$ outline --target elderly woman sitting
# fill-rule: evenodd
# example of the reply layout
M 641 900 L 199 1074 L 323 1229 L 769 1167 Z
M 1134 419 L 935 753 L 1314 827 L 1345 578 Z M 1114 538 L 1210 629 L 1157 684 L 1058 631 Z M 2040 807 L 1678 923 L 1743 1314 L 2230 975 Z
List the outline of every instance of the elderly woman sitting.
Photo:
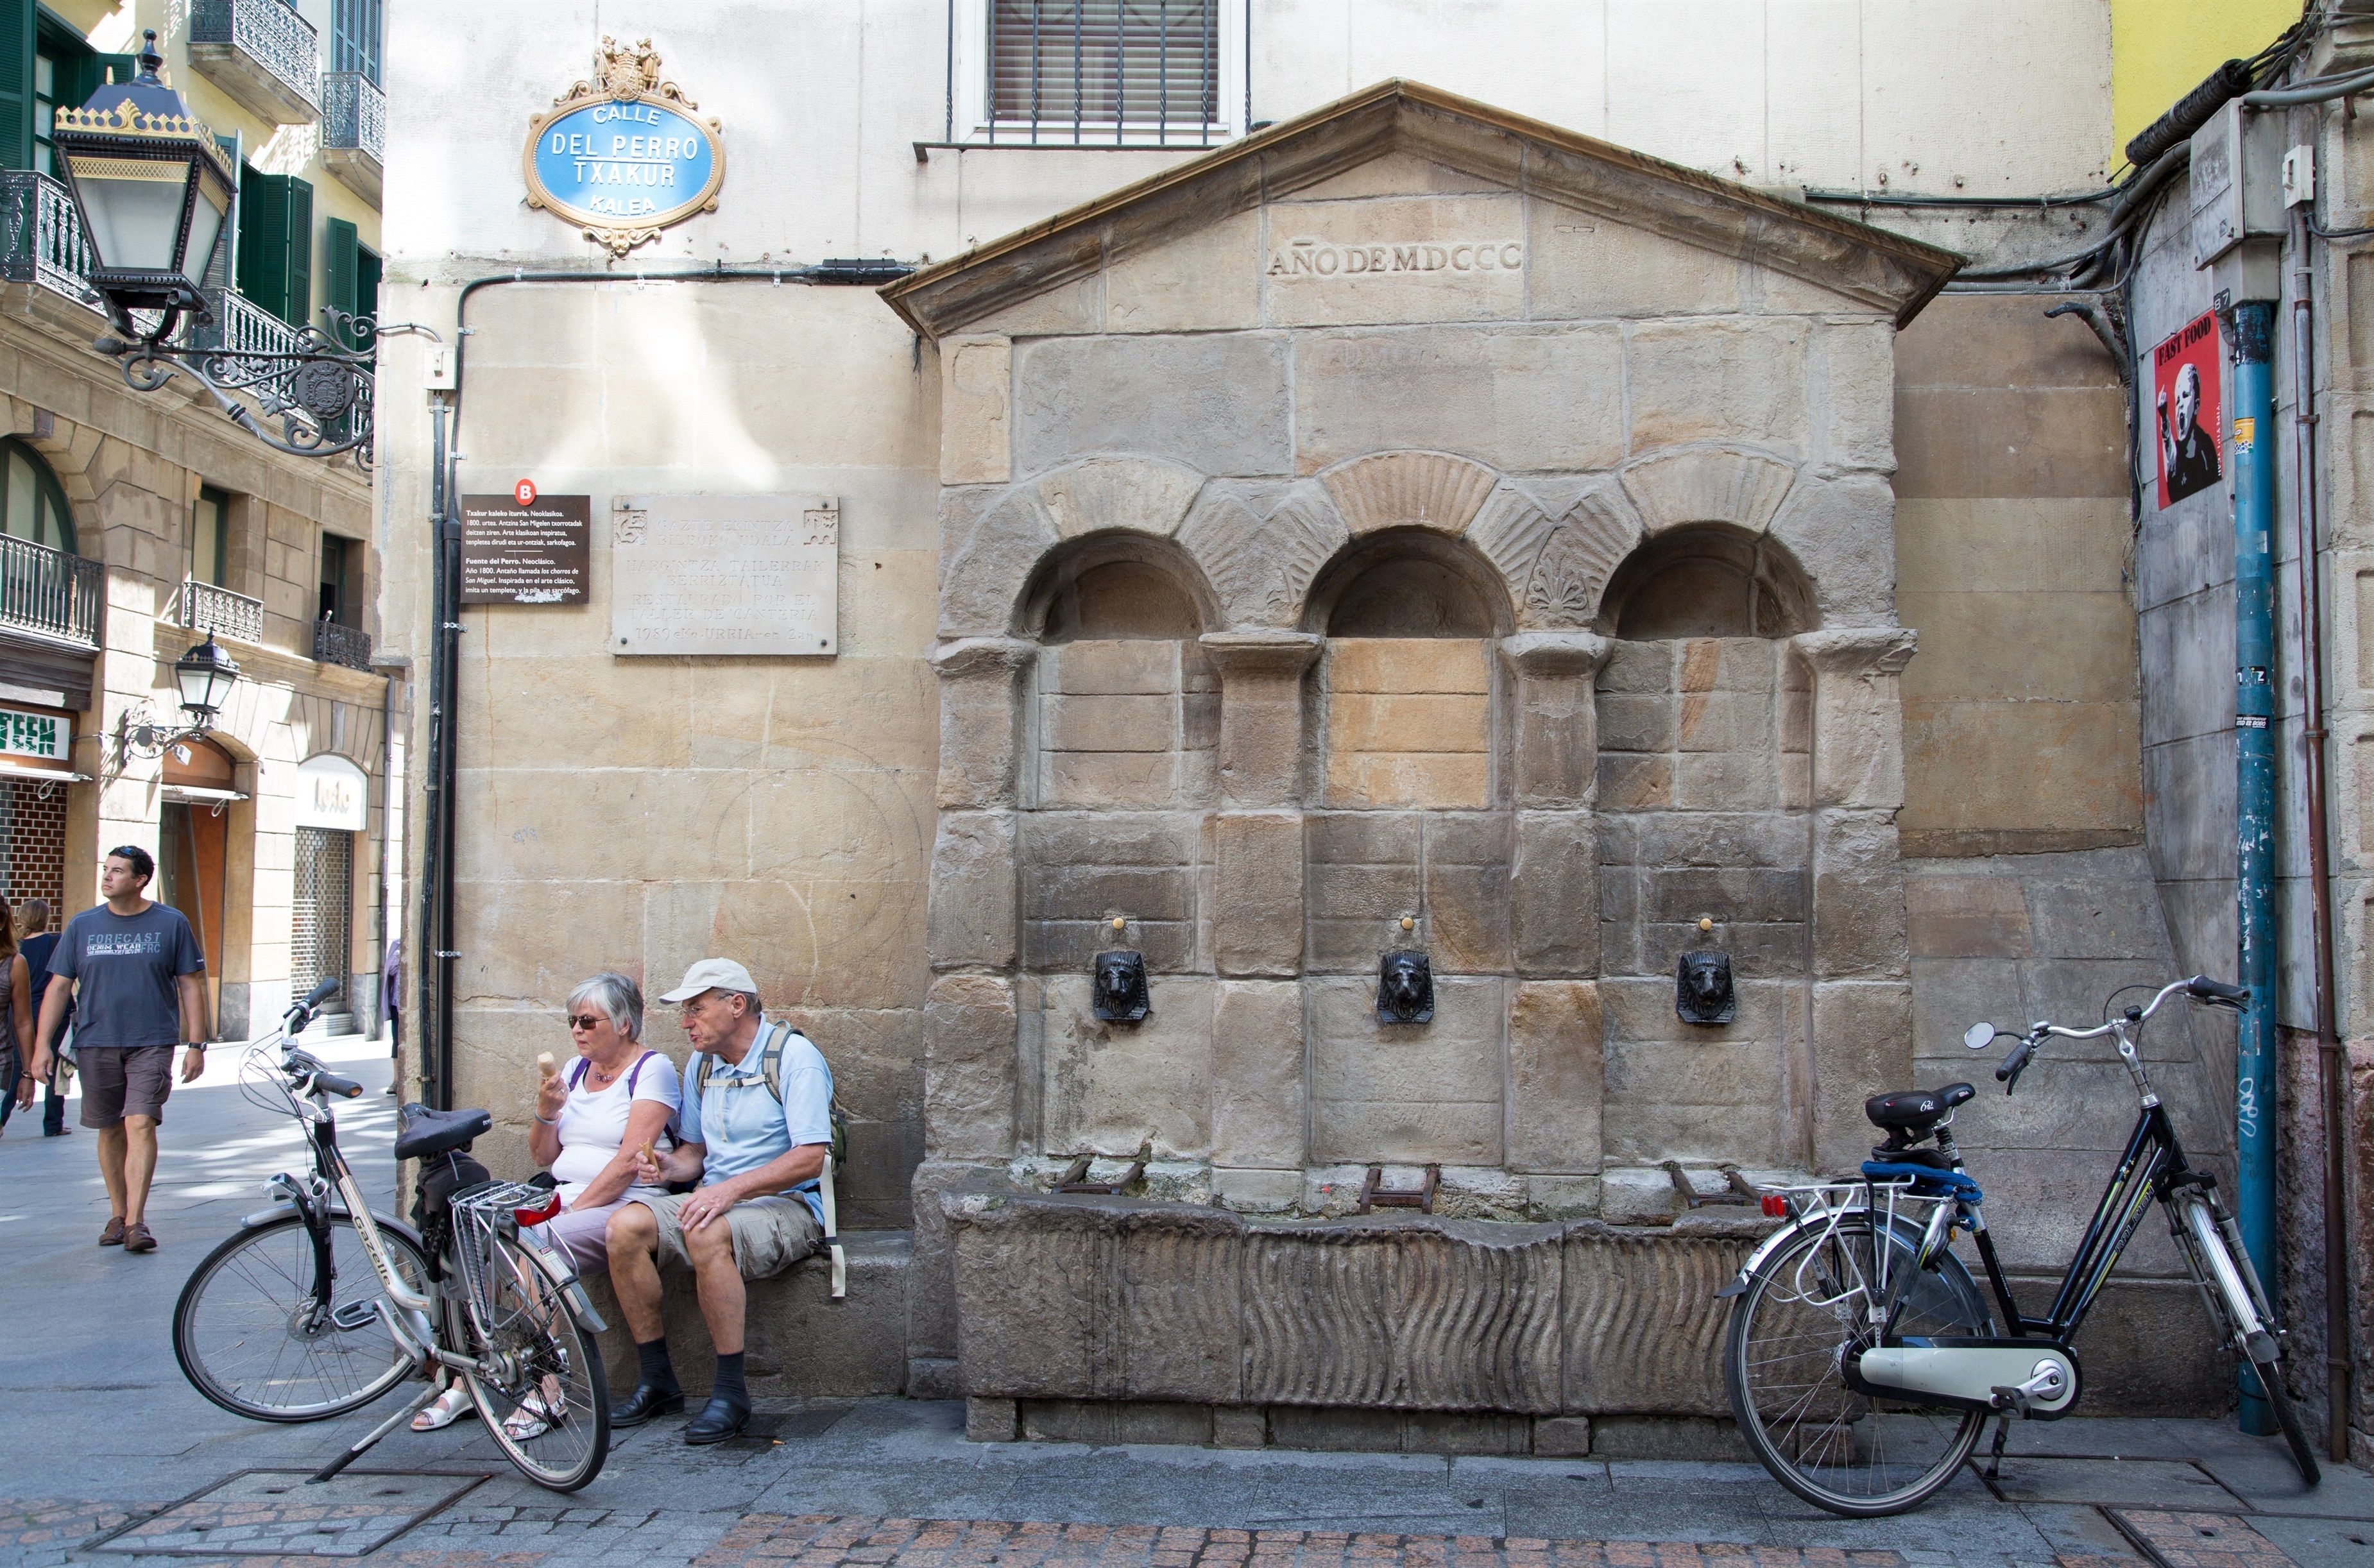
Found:
M 609 1215 L 627 1199 L 633 1186 L 637 1154 L 648 1146 L 667 1151 L 681 1099 L 678 1071 L 667 1056 L 641 1046 L 644 999 L 633 979 L 606 971 L 582 983 L 569 995 L 568 1023 L 579 1059 L 542 1082 L 529 1141 L 531 1155 L 555 1176 L 567 1208 L 547 1225 L 546 1236 L 580 1274 L 606 1270 L 605 1228 Z

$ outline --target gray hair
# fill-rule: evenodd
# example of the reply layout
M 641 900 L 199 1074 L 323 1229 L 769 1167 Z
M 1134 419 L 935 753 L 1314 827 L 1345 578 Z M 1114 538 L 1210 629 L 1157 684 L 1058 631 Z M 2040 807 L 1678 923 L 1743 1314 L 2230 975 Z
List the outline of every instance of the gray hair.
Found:
M 757 991 L 743 991 L 718 988 L 718 994 L 726 997 L 740 997 L 746 1002 L 746 1012 L 751 1016 L 758 1016 L 762 1011 L 761 999 Z
M 620 973 L 606 971 L 595 975 L 574 988 L 566 1002 L 570 1011 L 586 1002 L 600 1010 L 628 1039 L 640 1040 L 642 1031 L 645 1000 L 636 981 Z

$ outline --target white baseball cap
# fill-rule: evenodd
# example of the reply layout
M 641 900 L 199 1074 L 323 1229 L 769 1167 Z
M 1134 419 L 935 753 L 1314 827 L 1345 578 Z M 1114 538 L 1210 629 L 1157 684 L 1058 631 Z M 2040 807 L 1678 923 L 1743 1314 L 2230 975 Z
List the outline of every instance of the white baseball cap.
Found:
M 695 963 L 687 970 L 679 986 L 661 995 L 658 1000 L 664 1003 L 679 1003 L 711 989 L 718 989 L 756 994 L 758 989 L 746 968 L 738 963 L 725 958 L 704 958 Z

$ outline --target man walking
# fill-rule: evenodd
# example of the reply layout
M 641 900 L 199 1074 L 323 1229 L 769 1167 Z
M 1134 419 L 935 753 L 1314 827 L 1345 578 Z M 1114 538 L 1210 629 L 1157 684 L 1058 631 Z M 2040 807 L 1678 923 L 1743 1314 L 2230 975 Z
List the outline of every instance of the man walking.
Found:
M 46 900 L 35 898 L 19 907 L 18 916 L 23 935 L 18 951 L 28 965 L 32 1012 L 37 1021 L 50 975 L 48 966 L 61 936 L 47 930 L 53 910 Z M 70 1132 L 64 1120 L 65 1100 L 57 1082 L 61 1063 L 53 1058 L 46 1073 L 32 1073 L 43 1088 L 42 1137 L 60 1137 Z M 65 1024 L 71 1026 L 72 1012 L 70 1000 L 66 1008 Z
M 171 1084 L 171 1055 L 176 1040 L 187 1042 L 180 1080 L 193 1082 L 204 1070 L 206 1036 L 202 951 L 188 922 L 178 911 L 144 898 L 156 866 L 147 850 L 130 845 L 108 853 L 100 882 L 105 903 L 70 919 L 49 962 L 54 983 L 44 993 L 34 1050 L 34 1077 L 46 1077 L 70 999 L 76 1022 L 76 1058 L 83 1079 L 82 1126 L 99 1131 L 98 1158 L 112 1210 L 98 1245 L 123 1246 L 129 1254 L 154 1251 L 158 1244 L 144 1217 L 158 1153 L 157 1130 Z
M 738 962 L 711 958 L 694 963 L 680 986 L 658 1000 L 681 1005 L 683 1028 L 696 1050 L 685 1071 L 678 1145 L 665 1154 L 638 1157 L 638 1184 L 699 1181 L 691 1193 L 630 1197 L 610 1220 L 605 1235 L 612 1287 L 638 1348 L 641 1368 L 637 1387 L 610 1411 L 613 1427 L 633 1426 L 682 1408 L 683 1396 L 669 1361 L 662 1313 L 661 1263 L 689 1265 L 718 1363 L 710 1400 L 684 1433 L 690 1445 L 715 1444 L 737 1435 L 752 1413 L 744 1370 L 746 1281 L 778 1275 L 824 1242 L 823 1211 L 817 1187 L 831 1141 L 831 1073 L 815 1046 L 785 1022 L 767 1025 L 750 973 Z

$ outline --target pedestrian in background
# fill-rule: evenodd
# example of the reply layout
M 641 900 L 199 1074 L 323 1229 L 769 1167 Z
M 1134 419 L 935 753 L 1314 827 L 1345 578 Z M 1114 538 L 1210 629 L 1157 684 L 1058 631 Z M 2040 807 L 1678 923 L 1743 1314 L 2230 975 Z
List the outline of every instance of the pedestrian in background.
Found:
M 51 973 L 60 982 L 46 990 L 33 1048 L 35 1077 L 49 1070 L 70 996 L 76 1020 L 76 1058 L 83 1081 L 81 1124 L 99 1132 L 98 1157 L 112 1211 L 98 1245 L 123 1246 L 128 1253 L 150 1253 L 159 1245 L 144 1216 L 158 1154 L 158 1129 L 171 1085 L 171 1055 L 177 1038 L 187 1043 L 180 1081 L 191 1083 L 204 1070 L 206 1035 L 202 948 L 182 914 L 143 896 L 156 868 L 152 855 L 137 846 L 124 846 L 106 855 L 100 881 L 105 902 L 69 919 L 52 959 Z
M 33 898 L 20 906 L 17 914 L 21 954 L 28 969 L 30 989 L 29 1026 L 37 1019 L 50 978 L 49 964 L 59 941 L 58 934 L 48 930 L 53 912 L 47 899 Z M 65 1098 L 60 1083 L 67 1071 L 61 1053 L 53 1053 L 48 1071 L 40 1077 L 43 1092 L 42 1135 L 48 1137 L 66 1136 L 72 1131 L 64 1122 Z M 68 1001 L 65 1028 L 69 1033 L 72 1026 L 72 1006 Z M 30 1063 L 29 1039 L 28 1043 L 28 1067 Z
M 5 896 L 0 896 L 0 1130 L 4 1130 L 12 1112 L 30 1106 L 36 1078 L 31 1071 L 32 1045 L 30 988 L 27 962 L 18 949 L 15 925 Z

